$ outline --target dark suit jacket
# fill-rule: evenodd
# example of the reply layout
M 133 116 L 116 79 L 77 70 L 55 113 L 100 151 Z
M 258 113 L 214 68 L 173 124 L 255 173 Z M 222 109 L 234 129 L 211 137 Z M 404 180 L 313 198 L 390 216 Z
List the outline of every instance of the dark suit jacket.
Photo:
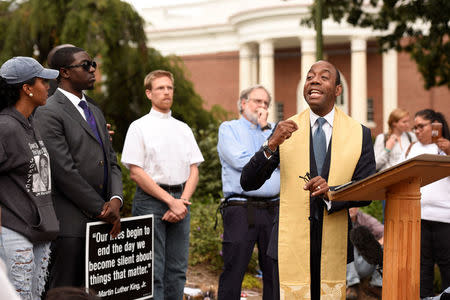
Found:
M 310 197 L 310 245 L 311 299 L 320 299 L 320 280 L 322 235 L 323 213 L 325 204 L 323 200 L 318 197 Z M 243 169 L 241 175 L 241 185 L 244 190 L 251 190 L 259 188 L 278 166 L 280 162 L 279 152 L 278 151 L 267 160 L 262 149 L 254 155 Z M 362 125 L 363 137 L 362 148 L 360 156 L 352 176 L 352 181 L 357 181 L 375 173 L 375 161 L 370 130 Z M 274 226 L 267 254 L 273 258 L 278 260 L 278 221 Z M 368 205 L 371 201 L 349 202 L 331 202 L 331 207 L 328 214 L 351 207 Z M 328 181 L 329 169 L 331 161 L 331 141 L 330 141 L 321 176 Z M 312 134 L 310 134 L 310 169 L 311 177 L 318 176 L 313 149 Z M 353 246 L 348 238 L 347 246 L 347 263 L 353 261 Z M 348 230 L 351 230 L 351 222 L 348 216 Z M 345 162 L 341 162 L 344 169 L 346 167 Z
M 247 191 L 258 189 L 271 175 L 274 170 L 279 166 L 280 160 L 278 150 L 269 160 L 265 156 L 262 147 L 250 160 L 243 168 L 240 181 L 242 188 Z M 357 181 L 375 173 L 375 161 L 370 130 L 362 125 L 363 135 L 362 151 L 352 177 L 352 181 Z M 318 234 L 321 236 L 321 223 L 323 216 L 323 210 L 324 204 L 322 200 L 314 196 L 311 200 L 311 209 L 310 214 L 311 218 L 317 218 L 320 222 L 318 230 L 320 231 Z M 363 201 L 359 202 L 351 201 L 335 202 L 331 201 L 331 207 L 328 213 L 331 213 L 352 207 L 369 205 L 371 202 Z M 331 141 L 330 141 L 321 176 L 328 180 L 331 152 Z M 274 230 L 274 235 L 271 242 L 272 246 L 269 250 L 271 256 L 277 259 L 278 229 L 278 225 Z M 313 144 L 311 139 L 310 146 L 310 172 L 312 177 L 317 176 L 317 169 L 315 164 L 314 151 L 312 150 Z M 353 253 L 350 241 L 348 254 L 349 261 L 353 260 Z M 349 218 L 349 231 L 351 228 L 351 223 Z M 342 162 L 342 166 L 345 167 L 345 162 Z M 312 140 L 312 134 L 310 136 Z
M 52 189 L 53 199 L 57 216 L 60 222 L 61 231 L 59 236 L 70 237 L 85 237 L 86 222 L 96 221 L 95 216 L 99 215 L 105 202 L 115 195 L 122 197 L 122 191 L 121 170 L 117 163 L 116 155 L 111 145 L 104 116 L 97 106 L 89 105 L 97 123 L 98 130 L 104 146 L 104 150 L 96 138 L 88 123 L 84 120 L 79 112 L 65 95 L 57 90 L 47 101 L 47 105 L 37 108 L 35 115 L 35 120 L 50 155 L 53 185 Z M 108 169 L 107 190 L 106 197 L 102 196 L 104 177 L 104 163 Z

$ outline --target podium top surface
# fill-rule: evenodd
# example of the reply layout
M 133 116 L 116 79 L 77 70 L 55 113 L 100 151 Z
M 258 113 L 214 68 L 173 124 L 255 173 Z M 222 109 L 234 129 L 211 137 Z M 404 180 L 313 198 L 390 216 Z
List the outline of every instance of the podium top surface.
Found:
M 426 154 L 422 154 L 400 163 L 392 167 L 372 175 L 362 180 L 347 186 L 337 191 L 332 192 L 328 192 L 329 199 L 335 201 L 351 201 L 374 200 L 385 200 L 386 196 L 386 192 L 389 187 L 395 184 L 410 178 L 421 178 L 421 186 L 426 185 L 450 175 L 450 156 Z

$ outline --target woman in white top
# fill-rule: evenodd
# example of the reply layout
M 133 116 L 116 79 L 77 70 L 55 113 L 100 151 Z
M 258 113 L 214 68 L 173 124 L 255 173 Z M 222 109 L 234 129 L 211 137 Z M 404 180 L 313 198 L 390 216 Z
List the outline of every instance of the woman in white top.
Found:
M 376 166 L 376 171 L 382 171 L 396 164 L 401 161 L 406 150 L 412 142 L 416 141 L 416 137 L 413 133 L 409 132 L 410 128 L 410 116 L 408 112 L 402 109 L 398 108 L 390 113 L 388 121 L 389 128 L 388 133 L 384 134 L 382 133 L 377 136 L 375 140 L 374 147 Z M 383 219 L 384 221 L 385 202 L 383 199 L 382 203 L 383 213 Z
M 408 112 L 402 109 L 398 108 L 391 112 L 388 120 L 389 130 L 387 134 L 379 134 L 376 138 L 374 148 L 377 171 L 382 171 L 398 163 L 402 159 L 402 155 L 410 145 L 410 143 L 416 141 L 415 135 L 409 132 L 410 128 L 410 117 Z
M 420 286 L 420 294 L 421 298 L 433 296 L 434 265 L 438 264 L 440 270 L 442 282 L 442 288 L 446 288 L 450 286 L 450 176 L 425 186 L 421 188 L 421 253 Z M 448 125 L 443 115 L 430 109 L 426 109 L 416 113 L 414 123 L 414 129 L 417 136 L 418 142 L 412 144 L 405 154 L 406 160 L 421 154 L 450 155 L 450 135 Z M 432 143 L 432 134 L 431 123 L 435 122 L 442 123 L 442 138 L 439 138 L 436 143 Z

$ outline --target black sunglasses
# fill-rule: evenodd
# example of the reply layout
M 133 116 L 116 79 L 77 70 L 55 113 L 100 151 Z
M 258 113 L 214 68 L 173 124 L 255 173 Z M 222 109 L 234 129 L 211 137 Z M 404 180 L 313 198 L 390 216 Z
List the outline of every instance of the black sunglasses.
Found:
M 95 70 L 97 67 L 97 63 L 94 61 L 85 61 L 80 64 L 76 65 L 70 65 L 63 68 L 71 68 L 82 67 L 85 71 L 89 72 L 91 67 L 92 66 Z

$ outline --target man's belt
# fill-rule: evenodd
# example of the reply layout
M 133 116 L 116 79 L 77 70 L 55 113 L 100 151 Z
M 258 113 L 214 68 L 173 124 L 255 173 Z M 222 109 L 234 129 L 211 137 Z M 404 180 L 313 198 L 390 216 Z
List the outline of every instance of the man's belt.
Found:
M 258 208 L 266 209 L 270 210 L 270 213 L 273 214 L 275 213 L 275 207 L 279 207 L 279 194 L 269 197 L 254 197 L 246 195 L 233 194 L 225 198 L 218 208 L 222 214 L 223 213 L 223 209 L 229 206 L 243 206 L 247 208 L 247 212 L 248 222 L 249 227 L 253 227 L 255 224 L 255 209 Z M 229 200 L 232 198 L 243 198 L 247 201 L 237 200 Z
M 232 194 L 228 196 L 227 196 L 223 202 L 239 202 L 244 204 L 247 203 L 253 203 L 251 204 L 260 203 L 271 202 L 275 202 L 279 201 L 279 194 L 273 196 L 267 197 L 258 197 L 245 195 L 239 194 Z M 243 200 L 231 199 L 233 198 L 242 198 L 247 200 Z M 273 200 L 276 199 L 278 200 Z
M 185 183 L 180 184 L 174 185 L 158 184 L 161 188 L 170 193 L 181 193 L 183 192 Z

